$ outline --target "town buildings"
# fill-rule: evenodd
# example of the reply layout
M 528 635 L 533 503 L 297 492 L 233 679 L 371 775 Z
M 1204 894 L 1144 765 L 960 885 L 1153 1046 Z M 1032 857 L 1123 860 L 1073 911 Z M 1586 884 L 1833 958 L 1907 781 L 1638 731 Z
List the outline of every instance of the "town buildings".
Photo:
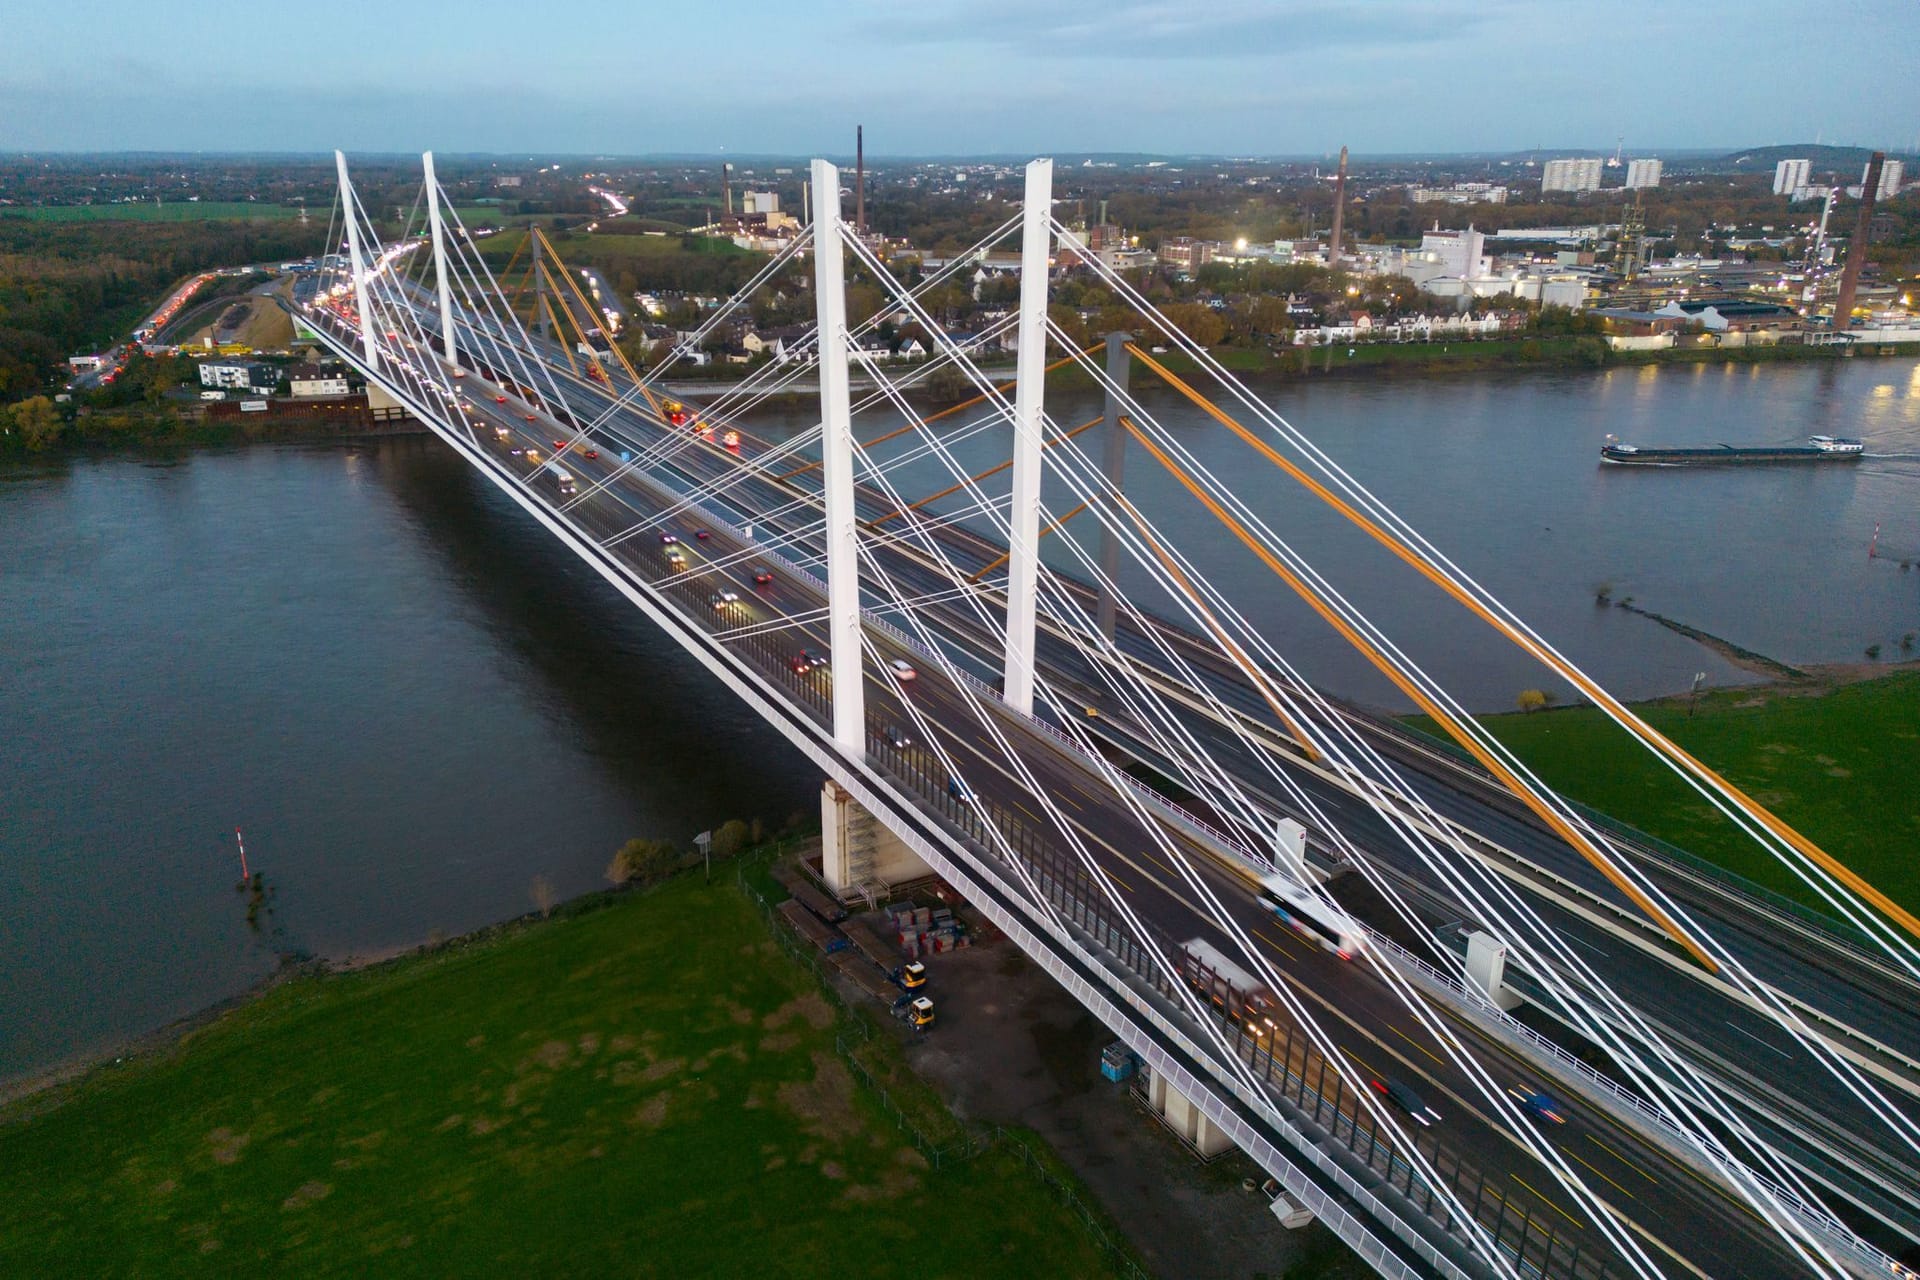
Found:
M 1660 159 L 1637 159 L 1628 161 L 1624 187 L 1630 190 L 1637 189 L 1656 188 L 1660 186 L 1663 164 Z
M 270 391 L 278 385 L 280 371 L 273 366 L 251 362 L 233 361 L 205 361 L 198 366 L 200 384 L 206 388 Z

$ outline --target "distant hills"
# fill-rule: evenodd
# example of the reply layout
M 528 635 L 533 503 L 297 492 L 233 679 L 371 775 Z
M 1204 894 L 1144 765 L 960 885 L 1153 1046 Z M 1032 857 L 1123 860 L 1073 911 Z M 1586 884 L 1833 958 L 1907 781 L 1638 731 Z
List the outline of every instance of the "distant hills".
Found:
M 1737 172 L 1772 171 L 1780 160 L 1803 158 L 1810 160 L 1815 173 L 1830 171 L 1851 176 L 1850 180 L 1857 182 L 1874 149 L 1868 147 L 1827 145 L 1803 143 L 1760 147 L 1728 154 L 1723 162 Z M 1904 160 L 1910 168 L 1916 164 L 1916 157 L 1911 153 L 1888 151 L 1889 158 Z

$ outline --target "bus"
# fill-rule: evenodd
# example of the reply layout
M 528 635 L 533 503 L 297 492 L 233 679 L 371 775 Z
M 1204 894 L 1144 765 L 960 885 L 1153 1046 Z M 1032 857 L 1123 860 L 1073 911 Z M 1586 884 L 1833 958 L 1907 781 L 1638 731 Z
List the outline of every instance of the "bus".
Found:
M 1260 897 L 1264 904 L 1301 936 L 1334 953 L 1344 960 L 1351 959 L 1365 949 L 1366 935 L 1362 927 L 1350 916 L 1333 904 L 1316 897 L 1290 878 L 1278 874 L 1262 876 Z
M 574 495 L 576 491 L 575 481 L 571 474 L 555 466 L 553 473 L 560 495 Z

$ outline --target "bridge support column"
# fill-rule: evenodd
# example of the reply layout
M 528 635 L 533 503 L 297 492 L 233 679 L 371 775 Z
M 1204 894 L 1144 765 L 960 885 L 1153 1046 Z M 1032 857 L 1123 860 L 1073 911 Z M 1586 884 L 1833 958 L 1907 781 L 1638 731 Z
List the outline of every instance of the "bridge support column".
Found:
M 349 263 L 365 358 L 370 369 L 377 370 L 381 368 L 368 298 L 365 256 L 361 246 L 358 220 L 355 213 L 356 203 L 343 151 L 336 150 L 336 161 L 343 217 L 345 223 L 349 250 Z
M 457 346 L 454 328 L 449 278 L 447 270 L 443 227 L 439 202 L 439 194 L 432 152 L 423 152 L 423 167 L 426 187 L 432 250 L 435 267 L 443 350 L 446 362 L 457 369 Z
M 1209 1159 L 1230 1149 L 1234 1144 L 1229 1136 L 1217 1126 L 1179 1090 L 1169 1085 L 1161 1075 L 1153 1073 L 1148 1081 L 1148 1101 L 1155 1113 L 1163 1117 L 1169 1126 L 1186 1140 L 1204 1157 Z
M 1035 650 L 1039 516 L 1041 486 L 1049 258 L 1052 160 L 1035 159 L 1026 169 L 1009 532 L 1008 616 L 1004 672 L 1004 700 L 1023 714 L 1033 713 Z
M 843 235 L 837 167 L 823 160 L 812 163 L 812 180 L 816 198 L 814 226 L 815 292 L 817 305 L 829 638 L 835 742 L 855 761 L 865 756 L 864 671 L 853 460 L 844 282 Z
M 1520 997 L 1504 986 L 1504 970 L 1508 946 L 1491 934 L 1476 930 L 1467 936 L 1466 972 L 1468 980 L 1477 987 L 1501 1010 L 1511 1010 L 1523 1002 Z
M 835 781 L 829 778 L 822 787 L 821 804 L 823 843 L 823 878 L 831 889 L 843 896 L 864 886 L 891 885 L 924 877 L 932 873 L 924 861 Z
M 1121 395 L 1128 390 L 1131 358 L 1125 347 L 1132 335 L 1122 332 L 1106 334 L 1106 374 L 1110 383 L 1105 398 L 1103 473 L 1114 494 L 1122 494 L 1126 434 L 1121 422 Z M 1109 641 L 1114 639 L 1116 626 L 1116 583 L 1120 562 L 1120 546 L 1115 524 L 1124 517 L 1115 505 L 1102 528 L 1100 554 L 1103 579 L 1097 606 L 1097 625 L 1102 635 Z

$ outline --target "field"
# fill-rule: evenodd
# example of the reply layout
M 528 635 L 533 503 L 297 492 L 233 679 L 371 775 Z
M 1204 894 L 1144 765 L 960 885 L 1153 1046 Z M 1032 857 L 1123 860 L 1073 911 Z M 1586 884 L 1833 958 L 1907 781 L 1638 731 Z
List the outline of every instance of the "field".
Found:
M 1920 827 L 1920 671 L 1908 671 L 1825 691 L 1728 690 L 1702 696 L 1691 720 L 1684 698 L 1638 707 L 1643 718 L 1910 910 L 1920 910 L 1920 864 L 1912 856 Z M 1822 905 L 1798 881 L 1591 707 L 1489 717 L 1483 722 L 1552 786 L 1567 795 L 1768 887 L 1813 905 Z M 1415 719 L 1414 725 L 1432 733 L 1430 724 Z
M 194 202 L 181 201 L 162 204 L 140 203 L 64 206 L 0 207 L 0 216 L 18 217 L 41 222 L 87 222 L 110 221 L 171 222 L 262 219 L 267 220 L 292 219 L 299 215 L 298 207 L 246 202 Z
M 288 982 L 158 1055 L 100 1071 L 64 1095 L 37 1095 L 0 1114 L 0 1273 L 11 1275 L 477 1275 L 1084 1276 L 1109 1270 L 1085 1230 L 1002 1150 L 931 1169 L 835 1048 L 848 1020 L 778 946 L 729 873 L 707 888 L 697 876 L 364 971 Z M 930 1092 L 871 1058 L 900 1051 L 876 1035 L 861 1056 L 899 1105 L 940 1110 Z

